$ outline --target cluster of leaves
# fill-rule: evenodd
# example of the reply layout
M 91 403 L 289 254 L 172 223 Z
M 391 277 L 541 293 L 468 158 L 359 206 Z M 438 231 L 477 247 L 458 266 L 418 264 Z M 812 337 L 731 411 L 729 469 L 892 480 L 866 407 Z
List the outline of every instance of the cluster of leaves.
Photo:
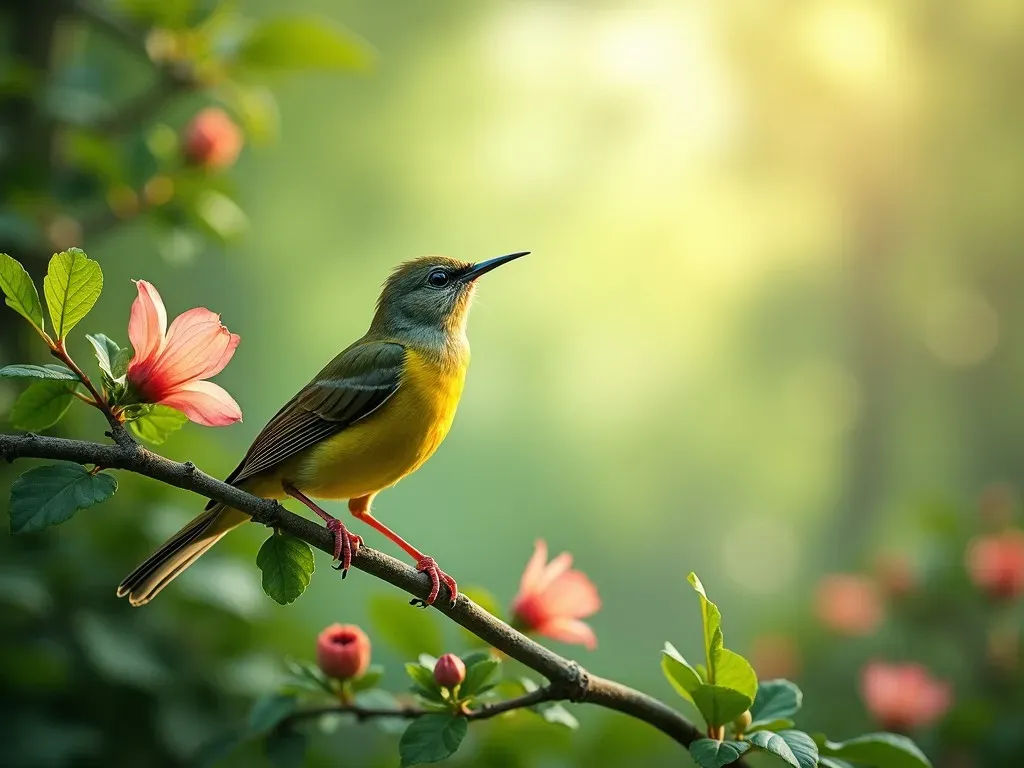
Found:
M 672 687 L 699 711 L 707 726 L 708 737 L 695 740 L 690 747 L 691 757 L 703 768 L 721 768 L 735 762 L 752 749 L 767 753 L 795 768 L 853 768 L 853 763 L 880 768 L 931 768 L 930 762 L 910 739 L 891 733 L 870 734 L 843 742 L 830 741 L 820 734 L 813 736 L 795 728 L 794 717 L 802 705 L 802 693 L 796 685 L 786 680 L 758 681 L 753 668 L 743 656 L 725 648 L 719 609 L 708 597 L 696 574 L 690 573 L 689 580 L 699 599 L 702 612 L 705 664 L 690 665 L 671 643 L 666 643 L 662 658 L 662 671 Z
M 255 701 L 245 728 L 212 745 L 202 757 L 206 764 L 215 763 L 247 741 L 260 741 L 269 760 L 281 768 L 292 768 L 303 764 L 312 732 L 331 733 L 343 725 L 370 718 L 384 732 L 399 735 L 399 750 L 402 767 L 438 762 L 452 756 L 464 741 L 472 714 L 501 696 L 517 696 L 537 689 L 537 684 L 526 677 L 516 681 L 501 679 L 501 661 L 489 652 L 473 651 L 460 656 L 467 670 L 463 682 L 451 689 L 437 684 L 433 673 L 438 658 L 421 653 L 416 661 L 404 665 L 410 683 L 408 692 L 397 695 L 379 687 L 385 669 L 371 665 L 361 677 L 343 681 L 330 679 L 313 663 L 291 659 L 287 660 L 288 677 L 281 689 Z M 548 702 L 524 708 L 555 724 L 575 729 L 577 722 L 559 703 Z

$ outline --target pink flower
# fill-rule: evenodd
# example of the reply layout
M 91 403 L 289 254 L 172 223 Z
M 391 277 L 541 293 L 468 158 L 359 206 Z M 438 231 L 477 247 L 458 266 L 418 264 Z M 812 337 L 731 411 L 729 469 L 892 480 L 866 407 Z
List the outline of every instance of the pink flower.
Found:
M 218 170 L 230 167 L 235 163 L 243 145 L 243 137 L 239 128 L 223 110 L 211 106 L 196 114 L 186 128 L 183 143 L 183 149 L 186 159 L 190 164 L 202 167 L 208 170 Z
M 595 586 L 582 572 L 571 570 L 572 556 L 564 552 L 547 564 L 547 546 L 543 540 L 537 540 L 535 550 L 522 575 L 519 591 L 511 605 L 516 625 L 550 638 L 566 642 L 583 644 L 589 649 L 596 648 L 596 637 L 590 626 L 580 620 L 594 614 L 602 605 Z
M 815 612 L 820 621 L 831 630 L 844 635 L 855 636 L 865 636 L 871 634 L 883 620 L 883 609 L 878 591 L 873 582 L 862 576 L 850 574 L 831 574 L 826 576 L 819 582 L 815 600 Z
M 316 651 L 318 665 L 326 676 L 343 681 L 362 676 L 369 666 L 371 654 L 371 644 L 369 638 L 358 626 L 334 624 L 324 629 L 318 636 Z
M 191 309 L 178 316 L 168 330 L 165 307 L 157 290 L 148 282 L 139 279 L 137 283 L 138 295 L 132 306 L 129 324 L 129 336 L 135 354 L 127 370 L 127 381 L 141 402 L 162 404 L 181 411 L 192 421 L 207 426 L 223 426 L 241 420 L 240 407 L 227 392 L 217 385 L 204 380 L 220 372 L 230 360 L 240 340 L 238 335 L 230 333 L 221 323 L 218 315 L 205 308 Z
M 875 661 L 866 665 L 862 671 L 861 682 L 862 697 L 871 716 L 884 728 L 904 732 L 929 725 L 943 716 L 952 704 L 951 688 L 947 683 L 933 678 L 927 669 L 917 664 L 890 664 Z
M 436 662 L 433 673 L 435 681 L 441 686 L 448 688 L 453 688 L 459 685 L 464 681 L 466 673 L 466 668 L 464 663 L 461 658 L 450 653 L 442 656 Z
M 966 560 L 968 574 L 974 584 L 994 598 L 1013 599 L 1020 596 L 1024 590 L 1024 532 L 1012 528 L 999 535 L 975 537 L 968 546 Z

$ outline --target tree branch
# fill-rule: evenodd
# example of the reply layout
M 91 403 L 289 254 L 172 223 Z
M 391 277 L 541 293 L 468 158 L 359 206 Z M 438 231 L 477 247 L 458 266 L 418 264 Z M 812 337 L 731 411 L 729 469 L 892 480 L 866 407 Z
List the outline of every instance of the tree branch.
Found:
M 0 455 L 10 463 L 19 458 L 55 459 L 130 471 L 223 503 L 249 514 L 256 522 L 282 530 L 327 553 L 333 552 L 333 537 L 326 528 L 290 512 L 276 501 L 260 498 L 205 474 L 190 462 L 178 463 L 156 454 L 133 442 L 129 445 L 105 444 L 27 434 L 23 435 L 0 435 Z M 656 699 L 619 683 L 589 673 L 578 664 L 555 653 L 522 634 L 484 610 L 463 594 L 453 608 L 441 601 L 433 607 L 498 650 L 544 676 L 550 684 L 541 690 L 547 698 L 521 697 L 533 703 L 544 700 L 564 700 L 589 703 L 623 713 L 648 723 L 684 746 L 703 736 L 700 730 L 679 713 Z M 362 546 L 353 558 L 353 566 L 423 600 L 430 592 L 430 580 L 426 575 L 379 551 Z M 512 700 L 476 711 L 476 719 L 484 719 L 524 704 Z M 732 764 L 742 768 L 743 760 Z

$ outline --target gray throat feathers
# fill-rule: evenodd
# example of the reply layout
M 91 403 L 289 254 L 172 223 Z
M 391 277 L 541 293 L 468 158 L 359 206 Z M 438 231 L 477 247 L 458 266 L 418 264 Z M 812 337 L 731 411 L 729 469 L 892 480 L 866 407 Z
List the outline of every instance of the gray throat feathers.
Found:
M 466 332 L 466 315 L 455 322 L 454 327 L 444 328 L 420 322 L 400 316 L 388 318 L 387 335 L 397 341 L 410 346 L 420 352 L 433 356 L 440 362 L 455 365 L 463 364 L 468 360 L 470 353 L 469 341 Z

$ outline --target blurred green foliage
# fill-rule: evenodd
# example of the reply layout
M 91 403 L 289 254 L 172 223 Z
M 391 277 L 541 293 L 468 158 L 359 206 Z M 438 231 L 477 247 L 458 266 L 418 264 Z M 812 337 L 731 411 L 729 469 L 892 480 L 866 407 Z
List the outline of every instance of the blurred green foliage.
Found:
M 197 304 L 215 309 L 244 342 L 220 380 L 241 402 L 246 422 L 222 432 L 187 426 L 160 450 L 226 474 L 264 421 L 331 356 L 365 329 L 378 283 L 397 260 L 436 251 L 472 260 L 527 247 L 536 253 L 483 288 L 470 328 L 475 360 L 453 435 L 425 469 L 379 499 L 379 514 L 466 584 L 482 584 L 507 604 L 536 536 L 569 551 L 599 586 L 605 606 L 593 621 L 601 646 L 582 663 L 666 699 L 674 694 L 659 674 L 657 652 L 665 637 L 697 648 L 701 630 L 686 607 L 685 573 L 696 569 L 730 617 L 730 645 L 755 661 L 770 632 L 808 696 L 807 724 L 843 738 L 870 727 L 856 684 L 866 658 L 921 659 L 955 686 L 951 719 L 919 737 L 938 766 L 987 766 L 995 753 L 1019 763 L 1020 669 L 975 675 L 954 638 L 975 628 L 960 547 L 941 548 L 918 526 L 921 515 L 969 530 L 975 496 L 993 481 L 1015 481 L 1024 441 L 1018 391 L 1024 361 L 1022 291 L 1024 112 L 1019 94 L 1024 6 L 1014 0 L 874 2 L 567 2 L 384 4 L 301 0 L 289 14 L 324 17 L 323 29 L 357 29 L 379 52 L 374 70 L 354 78 L 291 71 L 294 66 L 351 60 L 340 49 L 287 61 L 287 78 L 265 71 L 281 55 L 261 42 L 250 73 L 238 66 L 244 32 L 284 13 L 279 2 L 123 2 L 89 7 L 113 24 L 92 20 L 59 0 L 0 5 L 0 249 L 21 258 L 38 279 L 51 252 L 78 244 L 103 261 L 107 290 L 81 330 L 124 341 L 133 277 L 154 281 L 174 314 Z M 112 595 L 121 577 L 198 509 L 201 500 L 126 476 L 115 499 L 60 528 L 0 543 L 0 765 L 185 765 L 202 746 L 244 721 L 251 700 L 281 682 L 283 655 L 311 659 L 315 632 L 334 620 L 370 625 L 370 599 L 392 592 L 358 573 L 340 586 L 322 560 L 307 594 L 286 608 L 263 597 L 253 557 L 265 532 L 245 529 L 228 538 L 149 607 L 133 611 Z M 677 766 L 679 751 L 643 724 L 574 707 L 583 727 L 573 734 L 530 718 L 474 726 L 453 765 Z M 959 605 L 949 622 L 886 625 L 876 638 L 836 643 L 807 612 L 822 571 L 869 569 L 882 548 L 925 562 L 923 606 Z M 192 115 L 209 103 L 221 103 L 246 132 L 238 168 L 212 175 L 181 164 L 181 136 Z M 347 726 L 313 744 L 313 765 L 394 766 L 394 734 Z M 22 322 L 3 308 L 0 363 L 30 360 Z M 98 437 L 102 419 L 73 408 L 61 429 Z M 375 651 L 393 688 L 405 653 L 380 641 Z M 434 618 L 445 647 L 461 647 L 462 634 Z M 6 412 L 19 390 L 3 383 L 0 410 Z M 263 758 L 243 750 L 228 765 L 255 765 Z M 992 712 L 1012 712 L 998 729 Z

